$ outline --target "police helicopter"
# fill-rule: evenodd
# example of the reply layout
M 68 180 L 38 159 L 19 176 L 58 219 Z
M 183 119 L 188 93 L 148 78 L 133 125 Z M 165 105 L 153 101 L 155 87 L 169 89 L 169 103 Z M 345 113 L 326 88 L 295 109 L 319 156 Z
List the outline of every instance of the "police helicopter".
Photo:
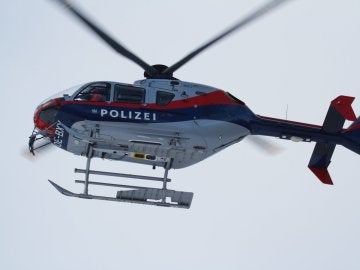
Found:
M 213 87 L 180 80 L 174 77 L 174 72 L 200 53 L 221 40 L 283 4 L 287 0 L 274 0 L 266 3 L 171 66 L 159 65 L 150 65 L 108 35 L 71 3 L 65 0 L 55 0 L 113 49 L 120 54 L 144 69 L 144 78 L 131 84 L 112 81 L 99 81 L 86 83 L 66 90 L 46 100 L 37 107 L 34 116 L 34 129 L 29 140 L 30 153 L 49 143 L 70 152 L 87 158 L 85 169 L 75 169 L 75 172 L 84 174 L 84 180 L 75 180 L 84 185 L 83 193 L 74 193 L 49 180 L 52 185 L 62 194 L 73 197 L 186 208 L 190 207 L 194 193 L 168 189 L 168 173 L 170 169 L 184 168 L 195 164 L 252 135 L 270 136 L 297 142 L 316 142 L 308 167 L 323 184 L 333 184 L 328 168 L 336 145 L 341 145 L 360 155 L 360 118 L 356 117 L 351 105 L 355 97 L 339 96 L 332 101 L 322 126 L 266 117 L 255 114 L 240 100 L 228 92 Z M 91 159 L 95 157 L 105 159 L 132 162 L 151 166 L 164 168 L 164 177 L 159 177 L 90 170 Z M 90 181 L 90 175 L 122 177 L 161 182 L 163 187 L 159 188 Z M 89 194 L 89 185 L 97 185 L 114 187 L 118 190 L 114 197 Z M 348 128 L 342 128 L 346 120 L 354 121 Z

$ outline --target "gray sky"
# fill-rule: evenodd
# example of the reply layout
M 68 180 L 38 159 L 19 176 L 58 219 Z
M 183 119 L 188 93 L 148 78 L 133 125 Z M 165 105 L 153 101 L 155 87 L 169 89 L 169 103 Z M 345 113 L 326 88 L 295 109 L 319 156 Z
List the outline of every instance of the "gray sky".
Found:
M 192 208 L 185 210 L 67 198 L 56 192 L 46 180 L 51 179 L 70 190 L 80 191 L 82 187 L 75 185 L 73 167 L 84 168 L 85 159 L 57 149 L 38 156 L 36 162 L 29 161 L 21 154 L 33 126 L 32 119 L 35 107 L 48 96 L 79 83 L 96 80 L 111 80 L 130 83 L 142 77 L 142 70 L 127 60 L 118 56 L 51 1 L 39 0 L 27 1 L 2 1 L 0 12 L 0 77 L 2 85 L 2 105 L 0 109 L 2 127 L 2 184 L 0 190 L 0 269 L 185 269 L 359 269 L 360 232 L 359 195 L 360 185 L 359 156 L 341 147 L 337 147 L 329 170 L 335 182 L 334 186 L 323 186 L 307 168 L 314 145 L 273 140 L 286 150 L 278 156 L 269 157 L 244 141 L 192 167 L 170 172 L 171 188 L 195 192 Z M 255 113 L 284 119 L 287 103 L 289 107 L 288 117 L 292 120 L 321 124 L 331 100 L 341 94 L 360 97 L 360 15 L 360 2 L 356 0 L 330 1 L 295 0 L 197 57 L 175 74 L 181 79 L 215 86 L 229 91 L 244 101 Z M 119 40 L 149 63 L 171 64 L 261 2 L 253 0 L 229 1 L 125 1 L 78 1 L 78 4 Z M 95 160 L 94 169 L 160 175 L 163 171 L 126 163 Z M 354 100 L 354 110 L 360 113 L 360 100 Z

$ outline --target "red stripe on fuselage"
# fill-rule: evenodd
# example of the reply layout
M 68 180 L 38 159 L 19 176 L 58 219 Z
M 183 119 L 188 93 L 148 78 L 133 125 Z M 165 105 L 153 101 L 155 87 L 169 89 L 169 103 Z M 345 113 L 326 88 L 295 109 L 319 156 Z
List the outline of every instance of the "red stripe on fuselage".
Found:
M 263 116 L 258 115 L 258 117 L 262 118 L 262 119 L 274 121 L 279 122 L 290 124 L 298 125 L 308 127 L 317 128 L 321 129 L 322 127 L 322 126 L 311 124 L 299 122 L 286 120 L 269 117 Z
M 146 104 L 146 109 L 164 110 L 175 109 L 179 109 L 197 106 L 216 105 L 241 105 L 228 96 L 223 90 L 217 90 L 210 93 L 204 94 L 194 97 L 178 100 L 173 101 L 166 105 L 162 106 L 152 103 Z M 119 102 L 105 102 L 83 101 L 75 101 L 63 101 L 62 104 L 80 104 L 102 106 L 122 107 L 131 108 L 144 108 L 144 104 L 135 104 Z

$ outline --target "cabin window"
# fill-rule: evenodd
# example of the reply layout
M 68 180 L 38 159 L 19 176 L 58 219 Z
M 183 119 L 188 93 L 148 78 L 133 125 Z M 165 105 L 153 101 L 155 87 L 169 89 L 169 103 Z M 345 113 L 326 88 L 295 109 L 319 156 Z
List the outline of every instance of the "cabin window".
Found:
M 115 87 L 114 101 L 116 102 L 120 102 L 137 104 L 141 104 L 145 103 L 145 90 L 141 88 L 128 86 L 120 85 L 116 84 Z
M 164 106 L 168 104 L 172 101 L 175 96 L 175 94 L 173 93 L 162 91 L 158 91 L 156 95 L 156 104 L 159 105 Z
M 111 86 L 109 83 L 99 82 L 97 83 L 93 83 L 87 86 L 82 90 L 80 92 L 74 99 L 74 100 L 81 101 L 90 101 L 94 102 L 109 101 L 110 99 L 110 92 Z

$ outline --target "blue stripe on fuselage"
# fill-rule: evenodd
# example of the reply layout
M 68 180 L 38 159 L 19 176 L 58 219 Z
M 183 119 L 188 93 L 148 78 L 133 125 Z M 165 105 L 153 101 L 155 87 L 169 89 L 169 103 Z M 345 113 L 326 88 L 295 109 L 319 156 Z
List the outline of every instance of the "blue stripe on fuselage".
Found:
M 161 123 L 187 121 L 191 120 L 202 119 L 216 120 L 230 122 L 243 125 L 253 120 L 257 117 L 252 113 L 248 107 L 241 105 L 210 105 L 177 109 L 161 110 L 149 109 L 144 106 L 144 108 L 131 108 L 114 106 L 97 106 L 86 104 L 63 104 L 58 114 L 58 119 L 65 125 L 70 127 L 76 122 L 85 120 L 96 121 L 142 123 Z

